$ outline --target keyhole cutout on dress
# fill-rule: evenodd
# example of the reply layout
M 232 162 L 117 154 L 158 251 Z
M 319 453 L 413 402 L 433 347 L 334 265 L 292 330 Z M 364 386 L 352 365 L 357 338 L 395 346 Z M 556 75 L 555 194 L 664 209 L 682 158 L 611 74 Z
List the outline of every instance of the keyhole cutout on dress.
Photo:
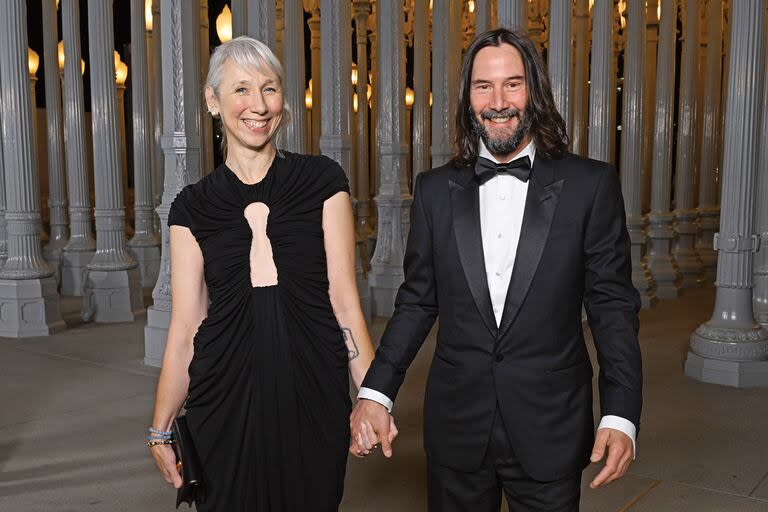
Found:
M 255 202 L 248 205 L 244 211 L 244 215 L 252 231 L 253 237 L 250 252 L 250 274 L 252 287 L 258 287 L 273 286 L 278 284 L 277 271 L 274 263 L 271 243 L 266 233 L 267 219 L 270 212 L 269 208 L 265 203 Z

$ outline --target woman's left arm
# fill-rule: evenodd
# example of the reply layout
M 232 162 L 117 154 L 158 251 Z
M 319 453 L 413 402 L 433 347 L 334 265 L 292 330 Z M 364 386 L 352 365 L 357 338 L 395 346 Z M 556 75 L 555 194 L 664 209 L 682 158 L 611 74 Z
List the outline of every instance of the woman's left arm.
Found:
M 359 389 L 374 356 L 374 351 L 371 340 L 361 309 L 355 274 L 355 238 L 353 213 L 349 194 L 345 192 L 338 192 L 324 202 L 322 226 L 323 226 L 330 299 L 336 318 L 343 332 L 349 355 L 349 370 L 356 389 Z

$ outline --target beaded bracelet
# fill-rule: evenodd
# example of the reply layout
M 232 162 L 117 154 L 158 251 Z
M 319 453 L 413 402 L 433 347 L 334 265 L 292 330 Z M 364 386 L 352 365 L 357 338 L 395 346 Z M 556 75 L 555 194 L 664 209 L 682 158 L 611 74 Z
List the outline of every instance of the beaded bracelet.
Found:
M 161 440 L 158 440 L 154 441 L 152 440 L 147 442 L 147 447 L 151 448 L 158 445 L 170 445 L 174 444 L 174 440 L 170 439 L 165 439 Z
M 169 437 L 172 435 L 172 431 L 164 431 L 156 429 L 152 427 L 149 427 L 148 430 L 150 434 L 154 434 L 165 437 Z

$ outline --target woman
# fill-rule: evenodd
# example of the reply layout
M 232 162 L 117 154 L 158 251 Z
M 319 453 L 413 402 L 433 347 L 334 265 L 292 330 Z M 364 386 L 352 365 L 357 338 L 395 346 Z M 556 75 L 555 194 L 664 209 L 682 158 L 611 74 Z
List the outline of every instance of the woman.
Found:
M 360 307 L 354 275 L 354 227 L 347 180 L 342 169 L 329 158 L 280 152 L 275 146 L 290 116 L 284 101 L 282 66 L 267 46 L 251 38 L 239 37 L 217 48 L 211 58 L 204 92 L 209 112 L 222 123 L 225 164 L 195 184 L 183 188 L 169 211 L 173 307 L 151 432 L 167 432 L 186 398 L 187 419 L 201 460 L 207 493 L 206 504 L 197 504 L 197 511 L 336 511 L 342 495 L 349 435 L 349 373 L 358 389 L 372 359 L 373 350 Z M 150 448 L 165 479 L 179 488 L 181 481 L 170 445 L 158 444 Z

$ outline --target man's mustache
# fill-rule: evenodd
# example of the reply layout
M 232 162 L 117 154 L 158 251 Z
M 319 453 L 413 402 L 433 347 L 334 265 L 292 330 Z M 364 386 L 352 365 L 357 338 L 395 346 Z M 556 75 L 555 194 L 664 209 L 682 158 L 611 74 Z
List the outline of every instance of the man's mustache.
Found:
M 485 110 L 481 112 L 480 117 L 485 120 L 489 120 L 498 118 L 511 117 L 515 117 L 520 118 L 521 110 L 513 108 L 509 108 L 501 111 L 489 110 Z

